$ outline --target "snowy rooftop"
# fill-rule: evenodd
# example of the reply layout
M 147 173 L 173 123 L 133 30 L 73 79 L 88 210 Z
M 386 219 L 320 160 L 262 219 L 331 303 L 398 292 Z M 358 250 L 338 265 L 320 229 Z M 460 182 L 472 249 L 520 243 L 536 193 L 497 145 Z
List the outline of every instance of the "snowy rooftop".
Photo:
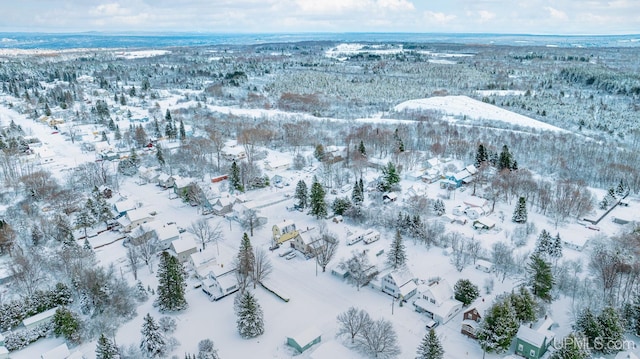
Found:
M 38 322 L 45 319 L 52 317 L 55 313 L 57 309 L 58 308 L 53 308 L 48 310 L 30 317 L 23 320 L 23 324 L 28 327 L 28 326 Z
M 194 239 L 190 237 L 185 237 L 185 238 L 172 241 L 171 244 L 177 254 L 183 253 L 198 247 Z
M 301 346 L 305 346 L 306 345 L 318 337 L 320 337 L 322 333 L 319 329 L 313 326 L 302 331 L 298 331 L 294 334 L 293 334 L 288 337 L 294 340 Z
M 41 359 L 65 359 L 69 357 L 70 353 L 70 352 L 65 342 L 62 344 L 46 352 L 41 355 Z

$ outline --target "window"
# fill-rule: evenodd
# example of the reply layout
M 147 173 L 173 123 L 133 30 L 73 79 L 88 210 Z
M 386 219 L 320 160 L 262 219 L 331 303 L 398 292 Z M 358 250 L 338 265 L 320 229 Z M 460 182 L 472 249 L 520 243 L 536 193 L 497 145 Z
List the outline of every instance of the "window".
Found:
M 536 353 L 534 349 L 531 349 L 530 351 L 530 355 L 531 357 L 535 357 Z
M 519 352 L 523 352 L 523 344 L 518 344 L 518 350 Z

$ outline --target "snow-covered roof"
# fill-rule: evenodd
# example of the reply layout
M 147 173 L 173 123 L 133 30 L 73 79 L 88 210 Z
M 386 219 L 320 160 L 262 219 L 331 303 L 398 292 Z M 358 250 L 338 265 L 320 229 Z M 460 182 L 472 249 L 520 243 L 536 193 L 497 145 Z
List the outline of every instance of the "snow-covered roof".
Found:
M 482 207 L 486 205 L 487 205 L 488 201 L 486 199 L 479 197 L 473 196 L 469 196 L 469 197 L 463 200 L 463 203 L 470 207 Z
M 216 258 L 216 257 L 214 253 L 210 251 L 204 250 L 205 251 L 200 251 L 193 253 L 190 255 L 190 259 L 194 266 L 198 267 L 204 265 L 208 263 L 212 263 Z
M 56 307 L 35 315 L 27 318 L 23 320 L 23 324 L 27 327 L 33 324 L 48 318 L 53 317 L 57 309 L 57 307 Z
M 126 215 L 128 219 L 132 222 L 133 222 L 147 218 L 151 218 L 151 217 L 148 211 L 141 209 L 135 209 L 133 210 L 129 210 Z
M 550 317 L 546 316 L 543 318 L 530 325 L 525 324 L 521 325 L 517 333 L 517 338 L 533 345 L 539 348 L 544 344 L 546 338 L 546 344 L 549 344 L 551 340 L 555 337 L 555 333 L 549 330 L 554 321 Z
M 407 297 L 412 292 L 416 290 L 417 290 L 417 286 L 414 281 L 409 281 L 399 287 L 399 291 L 401 296 L 403 297 Z
M 41 359 L 67 359 L 70 354 L 69 350 L 66 343 L 64 343 L 46 352 L 41 354 Z
M 440 303 L 448 300 L 453 298 L 454 293 L 451 287 L 447 281 L 443 279 L 432 284 L 428 286 L 424 292 L 429 292 L 436 301 L 436 303 Z
M 9 352 L 7 348 L 4 346 L 0 346 L 0 355 L 6 355 L 8 357 Z
M 462 303 L 459 301 L 454 299 L 450 299 L 443 302 L 439 305 L 434 304 L 429 301 L 422 298 L 418 298 L 414 303 L 415 306 L 419 307 L 424 310 L 434 314 L 434 315 L 441 318 L 447 318 L 452 311 L 457 307 L 461 307 Z
M 632 352 L 630 351 L 622 351 L 617 353 L 614 359 L 638 359 L 638 356 Z
M 155 231 L 159 241 L 169 240 L 170 239 L 179 237 L 179 231 L 176 224 L 164 224 L 158 223 L 150 227 Z
M 132 199 L 125 199 L 125 200 L 114 203 L 114 206 L 115 210 L 119 213 L 126 212 L 133 209 L 137 208 L 137 202 Z
M 322 333 L 317 327 L 313 326 L 301 331 L 298 331 L 294 334 L 288 337 L 292 339 L 302 347 L 306 346 L 308 344 L 317 338 L 321 336 Z
M 172 247 L 173 247 L 176 254 L 178 254 L 186 252 L 193 249 L 197 248 L 197 245 L 194 239 L 190 237 L 185 237 L 187 238 L 179 239 L 175 240 L 171 242 Z
M 400 287 L 404 285 L 409 282 L 413 283 L 414 275 L 407 269 L 403 270 L 394 270 L 389 273 L 388 274 L 397 286 Z
M 178 176 L 174 176 L 174 183 L 177 188 L 182 188 L 186 187 L 193 182 L 192 181 L 190 178 L 185 178 Z
M 478 218 L 475 222 L 479 223 L 486 226 L 487 227 L 491 228 L 495 226 L 496 225 L 496 221 L 488 217 L 480 217 L 482 218 Z
M 430 167 L 435 167 L 440 165 L 441 163 L 439 159 L 434 157 L 428 160 L 427 161 Z
M 332 340 L 327 342 L 323 342 L 319 347 L 309 354 L 309 359 L 316 359 L 339 358 L 353 358 L 353 352 L 335 340 Z

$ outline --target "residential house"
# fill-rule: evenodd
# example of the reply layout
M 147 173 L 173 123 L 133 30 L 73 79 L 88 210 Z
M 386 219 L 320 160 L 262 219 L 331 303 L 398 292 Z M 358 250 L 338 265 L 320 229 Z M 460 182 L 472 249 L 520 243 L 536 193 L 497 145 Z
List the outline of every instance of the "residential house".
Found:
M 127 199 L 120 201 L 116 202 L 113 204 L 113 208 L 116 214 L 116 218 L 118 218 L 124 216 L 128 211 L 137 209 L 142 204 L 139 202 L 137 202 L 132 199 Z
M 494 271 L 494 267 L 492 263 L 486 260 L 481 259 L 477 259 L 475 262 L 475 268 L 486 273 L 490 273 Z
M 579 235 L 573 235 L 569 234 L 562 237 L 562 242 L 564 247 L 572 249 L 577 251 L 581 251 L 587 246 L 589 240 L 587 236 Z
M 46 352 L 41 354 L 41 359 L 80 359 L 85 358 L 80 351 L 71 352 L 68 348 L 66 343 L 64 343 Z
M 320 343 L 321 339 L 321 331 L 315 327 L 311 327 L 304 330 L 298 331 L 293 335 L 287 337 L 287 345 L 288 345 L 294 348 L 301 354 L 315 344 Z
M 442 178 L 440 170 L 439 170 L 435 168 L 431 168 L 426 171 L 425 172 L 421 177 L 421 181 L 428 183 L 434 183 L 441 179 Z
M 233 211 L 233 206 L 236 200 L 228 195 L 223 197 L 217 198 L 211 207 L 212 213 L 216 215 L 223 216 Z
M 637 355 L 631 351 L 630 350 L 626 350 L 617 353 L 614 359 L 639 359 Z
M 389 192 L 384 194 L 383 195 L 383 202 L 385 203 L 394 202 L 396 201 L 398 197 L 397 193 L 393 192 Z
M 165 250 L 170 249 L 173 241 L 180 239 L 180 233 L 176 223 L 168 224 L 155 223 L 149 227 L 151 230 L 155 231 L 159 246 L 160 250 Z
M 442 163 L 438 158 L 434 157 L 426 161 L 426 167 L 429 169 L 436 169 L 441 167 Z
M 317 245 L 320 237 L 320 233 L 314 228 L 312 228 L 304 231 L 300 231 L 298 235 L 292 238 L 291 247 L 301 252 L 308 258 L 312 257 L 314 253 L 315 245 Z
M 307 355 L 309 359 L 316 359 L 339 358 L 354 358 L 354 352 L 350 349 L 343 345 L 340 341 L 336 340 L 330 340 L 325 342 L 324 342 L 317 348 Z
M 158 183 L 158 179 L 159 175 L 155 168 L 149 168 L 142 166 L 138 168 L 138 179 L 140 184 L 155 183 L 153 182 Z
M 463 314 L 463 320 L 461 324 L 461 333 L 471 338 L 476 339 L 476 331 L 478 328 L 485 310 L 487 309 L 490 303 L 483 298 L 479 298 L 473 303 L 469 307 Z
M 488 207 L 489 203 L 488 200 L 480 197 L 474 196 L 470 196 L 463 200 L 463 203 L 469 208 L 471 208 Z
M 154 220 L 154 217 L 145 209 L 138 208 L 133 210 L 128 210 L 125 215 L 117 219 L 118 224 L 120 225 L 123 232 L 131 232 L 135 228 L 143 224 L 145 224 Z
M 162 173 L 158 175 L 157 180 L 158 186 L 159 186 L 165 189 L 172 188 L 173 188 L 175 182 L 175 178 L 173 176 L 163 173 Z
M 270 171 L 274 171 L 287 170 L 290 166 L 291 163 L 290 160 L 282 158 L 277 158 L 279 159 L 274 159 L 267 161 L 264 162 L 265 169 Z
M 202 281 L 202 285 L 201 287 L 204 293 L 208 295 L 211 301 L 218 300 L 239 290 L 239 285 L 237 275 L 236 277 L 237 268 L 231 265 L 226 265 L 223 263 L 216 263 L 208 267 L 209 271 L 206 277 Z
M 246 153 L 242 145 L 238 145 L 236 141 L 228 141 L 223 148 L 221 152 L 224 158 L 229 161 L 234 161 L 238 162 L 246 158 Z
M 425 170 L 421 169 L 417 170 L 405 173 L 404 176 L 405 179 L 411 181 L 420 181 L 425 173 Z
M 178 176 L 174 176 L 173 189 L 174 193 L 183 199 L 186 195 L 187 190 L 188 191 L 189 186 L 191 186 L 193 182 L 191 179 Z
M 298 231 L 294 222 L 290 220 L 285 220 L 277 224 L 273 225 L 272 230 L 272 238 L 274 244 L 278 245 L 299 236 L 299 231 Z
M 447 322 L 462 310 L 462 303 L 454 298 L 454 291 L 446 280 L 439 280 L 427 286 L 422 286 L 418 288 L 419 296 L 414 302 L 414 309 L 420 313 L 424 313 L 429 317 L 442 324 Z
M 473 176 L 477 171 L 472 172 L 467 167 L 462 170 L 455 173 L 450 173 L 446 175 L 446 180 L 455 185 L 455 188 L 458 188 L 465 184 L 472 182 Z
M 190 237 L 174 240 L 171 243 L 171 249 L 176 255 L 176 256 L 181 263 L 187 262 L 190 258 L 190 256 L 198 251 L 198 247 L 194 239 Z
M 405 301 L 413 296 L 417 293 L 417 286 L 415 282 L 415 278 L 409 270 L 403 269 L 405 270 L 392 270 L 381 277 L 381 287 L 382 291 L 398 299 Z
M 458 206 L 453 207 L 452 212 L 452 214 L 456 216 L 460 216 L 465 214 L 466 208 L 461 205 L 456 205 Z
M 470 207 L 465 210 L 466 215 L 472 220 L 475 220 L 489 213 L 490 209 L 491 208 L 487 207 L 483 206 L 484 207 Z
M 216 265 L 216 261 L 217 257 L 214 252 L 209 249 L 211 248 L 207 248 L 204 250 L 195 252 L 190 255 L 188 263 L 194 270 L 197 278 L 201 280 L 207 277 L 210 271 L 210 267 Z
M 550 329 L 553 324 L 553 322 L 549 316 L 546 316 L 534 323 L 521 325 L 516 335 L 516 348 L 515 353 L 529 359 L 539 359 L 545 354 L 550 345 L 552 345 L 555 335 Z

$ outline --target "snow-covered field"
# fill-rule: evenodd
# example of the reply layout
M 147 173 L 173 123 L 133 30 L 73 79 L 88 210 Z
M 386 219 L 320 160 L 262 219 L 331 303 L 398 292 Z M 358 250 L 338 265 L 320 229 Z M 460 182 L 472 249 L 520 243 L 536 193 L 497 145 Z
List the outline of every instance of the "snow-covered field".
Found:
M 197 353 L 197 343 L 206 337 L 213 340 L 222 358 L 310 358 L 317 349 L 328 348 L 322 358 L 366 358 L 355 351 L 345 348 L 343 341 L 335 336 L 337 328 L 336 316 L 352 306 L 364 309 L 375 319 L 383 317 L 393 322 L 402 352 L 399 358 L 412 358 L 419 343 L 425 334 L 426 317 L 414 311 L 410 302 L 401 307 L 389 296 L 368 286 L 359 290 L 346 282 L 316 267 L 314 260 L 306 260 L 301 255 L 287 261 L 275 252 L 268 253 L 275 270 L 267 280 L 291 301 L 285 302 L 260 287 L 254 290 L 265 315 L 265 334 L 254 339 L 244 340 L 237 333 L 232 296 L 212 303 L 200 289 L 190 286 L 187 291 L 188 310 L 172 315 L 178 322 L 177 331 L 172 335 L 181 343 L 171 354 L 181 358 L 187 353 Z M 482 288 L 485 281 L 492 278 L 495 286 L 491 294 L 482 293 L 486 301 L 492 301 L 495 295 L 511 290 L 522 278 L 507 278 L 503 283 L 493 274 L 484 273 L 469 265 L 461 272 L 457 271 L 441 247 L 426 247 L 406 239 L 409 268 L 416 277 L 424 281 L 437 277 L 447 280 L 452 285 L 460 278 L 466 278 Z M 562 131 L 556 127 L 462 96 L 446 96 L 405 102 L 397 106 L 395 110 L 426 108 L 438 110 L 454 115 L 501 121 L 545 130 Z M 253 246 L 266 248 L 270 246 L 272 225 L 287 220 L 293 220 L 300 229 L 318 227 L 322 222 L 341 239 L 339 253 L 329 266 L 334 266 L 354 250 L 363 250 L 370 247 L 360 242 L 352 246 L 345 245 L 346 231 L 359 229 L 346 223 L 334 223 L 328 220 L 319 221 L 303 213 L 286 211 L 286 207 L 293 204 L 292 198 L 261 209 L 269 223 L 256 231 L 251 239 Z M 86 161 L 95 161 L 95 153 L 84 153 L 60 134 L 54 134 L 48 126 L 32 121 L 12 110 L 0 105 L 0 118 L 4 126 L 12 119 L 31 135 L 38 137 L 56 153 L 55 162 L 45 166 L 60 177 L 64 171 Z M 185 228 L 201 216 L 196 209 L 168 196 L 168 192 L 153 184 L 139 185 L 130 177 L 120 184 L 119 194 L 139 201 L 158 212 L 154 221 L 164 222 L 173 221 Z M 448 229 L 479 240 L 485 250 L 498 241 L 508 241 L 516 226 L 509 221 L 514 204 L 498 203 L 492 217 L 498 224 L 496 230 L 483 233 L 473 230 L 469 223 L 465 225 L 448 224 Z M 445 358 L 482 358 L 482 351 L 476 342 L 460 334 L 461 312 L 449 322 L 436 328 L 446 352 Z M 114 241 L 119 235 L 113 232 L 105 232 L 90 240 L 102 265 L 112 264 L 133 284 L 133 277 L 126 264 L 125 250 L 120 241 L 101 246 Z M 142 317 L 148 312 L 157 319 L 163 316 L 152 305 L 153 297 L 138 307 L 138 316 L 120 327 L 115 337 L 119 345 L 139 345 Z M 264 201 L 286 198 L 285 194 L 292 195 L 296 181 L 303 179 L 310 183 L 312 174 L 288 170 L 277 172 L 266 172 L 271 176 L 277 173 L 290 179 L 291 186 L 280 189 L 274 187 L 250 192 L 246 195 Z M 312 325 L 322 331 L 322 342 L 300 356 L 285 344 L 286 336 L 298 333 Z M 236 222 L 212 216 L 211 223 L 220 222 L 225 238 L 218 244 L 221 253 L 236 253 L 243 231 Z M 560 338 L 570 332 L 570 299 L 561 298 L 553 303 L 550 310 L 558 325 L 555 331 Z M 12 359 L 32 359 L 61 343 L 61 339 L 49 338 L 38 341 L 21 351 L 10 354 Z M 595 236 L 595 232 L 576 224 L 569 224 L 556 230 L 563 236 Z M 401 188 L 424 187 L 430 198 L 440 195 L 438 184 L 426 184 L 403 180 Z M 451 199 L 444 200 L 447 212 L 472 195 L 468 192 L 456 191 Z M 137 271 L 144 286 L 157 287 L 157 278 L 146 267 Z M 532 212 L 529 218 L 539 228 L 557 232 L 547 218 Z M 388 249 L 394 234 L 388 229 L 381 229 L 381 240 L 369 246 Z M 75 347 L 88 359 L 95 358 L 95 341 Z M 249 110 L 219 107 L 215 110 L 262 116 L 267 110 Z M 614 234 L 621 228 L 611 222 L 603 222 L 599 233 Z M 616 209 L 615 215 L 639 219 L 632 207 Z M 530 238 L 528 244 L 516 251 L 523 254 L 533 248 L 536 238 Z M 291 155 L 270 150 L 268 160 Z M 565 250 L 566 259 L 582 257 L 580 252 Z M 175 100 L 163 100 L 162 107 L 175 105 Z M 216 246 L 209 243 L 206 250 L 217 254 Z M 500 358 L 500 355 L 487 354 L 485 358 Z M 299 116 L 299 114 L 278 113 L 277 115 Z
M 522 126 L 536 129 L 562 132 L 566 131 L 557 127 L 501 108 L 494 105 L 479 101 L 466 96 L 438 96 L 429 98 L 409 100 L 395 106 L 395 111 L 432 110 L 459 117 L 465 117 L 469 119 L 482 120 L 498 121 L 513 125 Z

